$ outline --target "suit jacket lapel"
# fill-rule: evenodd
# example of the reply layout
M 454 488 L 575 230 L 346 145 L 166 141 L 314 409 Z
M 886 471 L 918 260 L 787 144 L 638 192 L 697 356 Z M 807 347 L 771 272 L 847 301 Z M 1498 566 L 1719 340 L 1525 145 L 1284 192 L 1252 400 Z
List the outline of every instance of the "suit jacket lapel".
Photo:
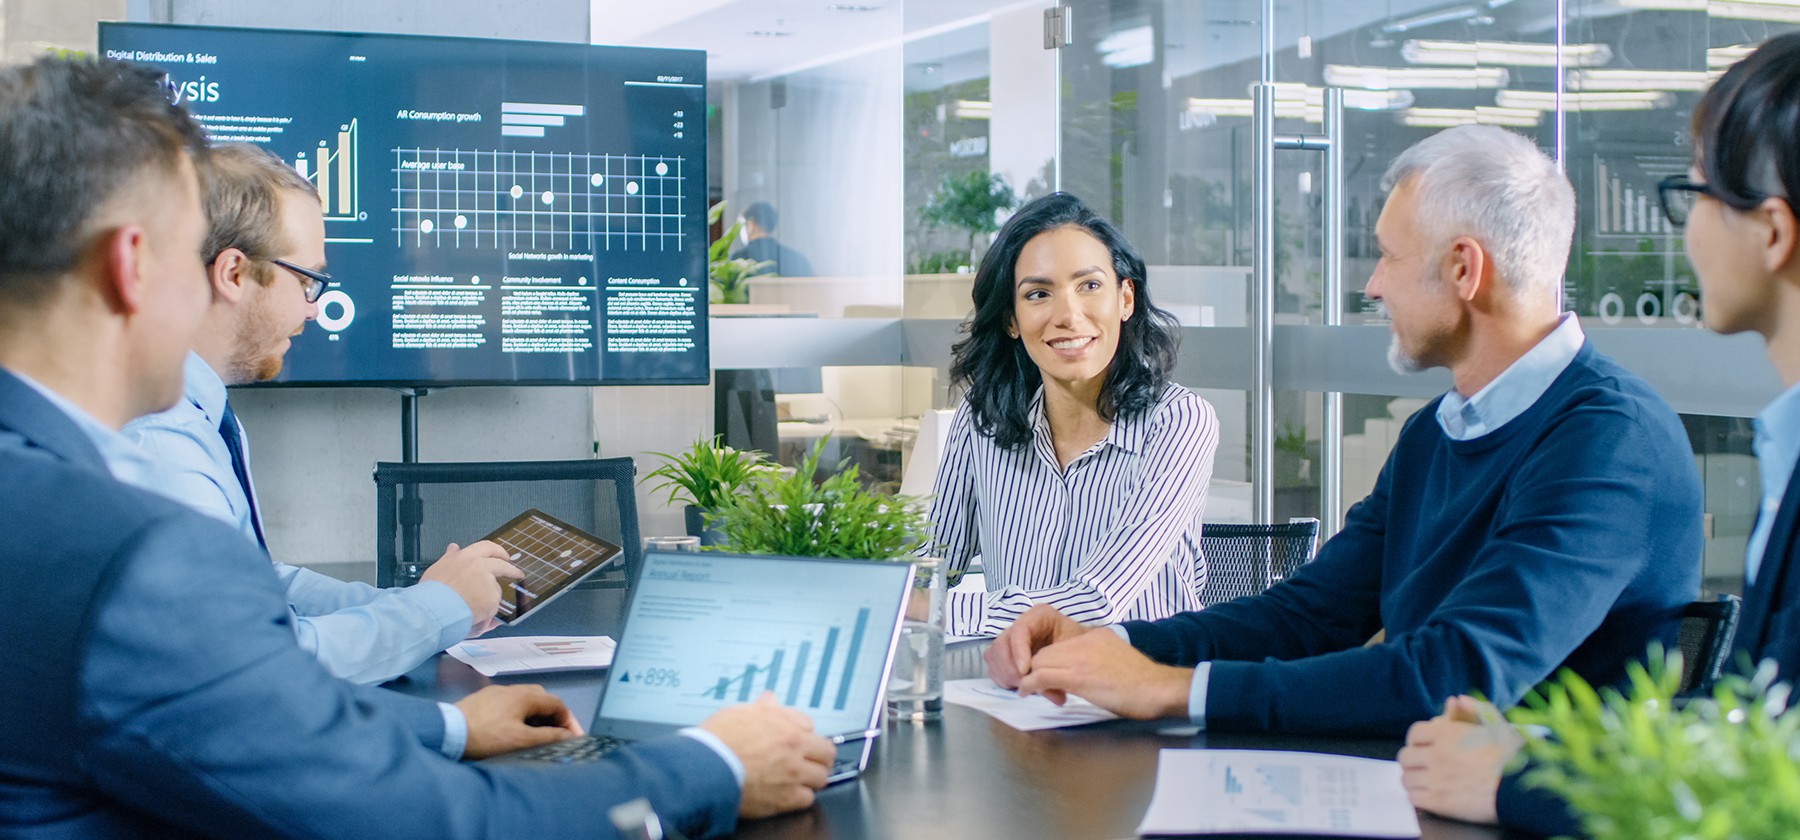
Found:
M 66 460 L 94 468 L 102 472 L 110 473 L 100 452 L 74 422 L 35 389 L 10 372 L 0 367 L 0 429 L 9 429 L 23 436 L 28 445 L 46 450 Z
M 1769 619 L 1777 607 L 1778 596 L 1782 591 L 1791 565 L 1789 561 L 1800 526 L 1800 464 L 1790 479 L 1771 530 L 1755 583 L 1748 587 L 1735 648 L 1751 653 L 1753 657 L 1765 648 Z

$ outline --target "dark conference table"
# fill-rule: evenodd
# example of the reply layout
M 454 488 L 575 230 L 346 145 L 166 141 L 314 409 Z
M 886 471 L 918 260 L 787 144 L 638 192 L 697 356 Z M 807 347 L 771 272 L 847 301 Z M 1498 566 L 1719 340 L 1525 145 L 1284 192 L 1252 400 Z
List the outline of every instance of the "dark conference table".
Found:
M 1193 732 L 1175 722 L 1115 721 L 1061 730 L 1021 732 L 973 709 L 946 704 L 942 721 L 928 723 L 888 722 L 863 777 L 821 791 L 814 809 L 740 825 L 738 838 L 889 838 L 931 840 L 946 838 L 1029 838 L 1033 840 L 1108 840 L 1132 837 L 1151 799 L 1159 751 L 1165 748 L 1287 749 L 1391 759 L 1399 744 L 1393 741 Z M 542 674 L 489 679 L 446 655 L 439 655 L 388 687 L 451 702 L 491 682 L 542 684 L 559 696 L 584 723 L 592 718 L 605 680 L 603 671 Z M 519 627 L 502 627 L 492 635 L 613 635 L 616 639 L 623 595 L 621 590 L 580 590 L 568 593 Z M 1426 840 L 1493 840 L 1507 835 L 1499 831 L 1420 815 Z M 982 641 L 950 645 L 945 669 L 946 679 L 983 676 Z

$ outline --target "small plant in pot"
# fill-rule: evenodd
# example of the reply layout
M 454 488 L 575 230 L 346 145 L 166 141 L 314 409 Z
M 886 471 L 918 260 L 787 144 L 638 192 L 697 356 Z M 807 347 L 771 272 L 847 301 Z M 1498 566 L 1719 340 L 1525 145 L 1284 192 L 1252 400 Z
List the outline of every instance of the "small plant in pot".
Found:
M 701 537 L 704 545 L 719 545 L 719 533 L 709 528 L 709 520 L 758 475 L 775 471 L 777 467 L 769 461 L 764 453 L 753 450 L 739 450 L 723 445 L 720 436 L 697 440 L 689 448 L 677 454 L 651 453 L 663 459 L 664 463 L 644 476 L 641 482 L 653 482 L 652 493 L 665 493 L 668 505 L 683 504 L 687 534 Z
M 737 493 L 730 495 L 715 511 L 711 524 L 724 535 L 724 542 L 733 552 L 865 559 L 910 559 L 930 538 L 929 524 L 912 500 L 866 489 L 858 481 L 858 468 L 843 461 L 823 482 L 814 482 L 826 440 L 822 439 L 791 475 L 784 470 L 759 472 Z

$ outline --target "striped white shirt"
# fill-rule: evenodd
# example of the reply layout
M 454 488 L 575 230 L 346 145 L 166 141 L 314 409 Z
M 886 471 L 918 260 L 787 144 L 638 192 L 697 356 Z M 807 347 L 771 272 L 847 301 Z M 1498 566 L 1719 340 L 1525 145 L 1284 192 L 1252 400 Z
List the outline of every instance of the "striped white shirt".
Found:
M 960 405 L 950 428 L 931 510 L 935 538 L 955 576 L 980 555 L 988 591 L 951 593 L 947 631 L 959 635 L 996 635 L 1033 604 L 1046 603 L 1086 625 L 1159 618 L 1200 607 L 1198 597 L 1207 576 L 1200 548 L 1201 518 L 1218 438 L 1218 421 L 1211 405 L 1183 387 L 1171 384 L 1145 415 L 1117 418 L 1105 437 L 1063 469 L 1059 468 L 1040 389 L 1029 408 L 1034 434 L 1029 447 L 1007 452 L 974 428 L 968 403 Z

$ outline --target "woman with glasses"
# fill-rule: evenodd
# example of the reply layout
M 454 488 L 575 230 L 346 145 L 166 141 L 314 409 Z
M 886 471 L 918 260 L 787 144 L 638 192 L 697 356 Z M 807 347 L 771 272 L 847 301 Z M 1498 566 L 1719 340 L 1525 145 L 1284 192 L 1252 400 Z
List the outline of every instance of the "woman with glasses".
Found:
M 996 635 L 1035 603 L 1051 604 L 1078 621 L 1094 624 L 1157 618 L 1199 607 L 1198 594 L 1207 577 L 1199 546 L 1200 522 L 1219 432 L 1212 406 L 1168 379 L 1175 363 L 1176 322 L 1151 302 L 1144 261 L 1116 229 L 1069 194 L 1057 193 L 1030 202 L 1005 224 L 978 269 L 973 288 L 975 312 L 963 326 L 968 337 L 953 347 L 952 378 L 967 391 L 949 432 L 931 511 L 936 541 L 958 577 L 979 555 L 987 591 L 951 593 L 947 631 L 961 635 Z
M 1800 194 L 1800 32 L 1773 38 L 1731 69 L 1704 94 L 1693 115 L 1693 161 L 1688 175 L 1667 178 L 1658 186 L 1662 209 L 1671 225 L 1684 230 L 1687 253 L 1700 282 L 1704 324 L 1718 333 L 1756 332 L 1764 338 L 1771 362 L 1787 389 L 1757 416 L 1755 446 L 1762 478 L 1761 508 L 1747 547 L 1745 601 L 1731 662 L 1746 654 L 1752 661 L 1773 660 L 1786 682 L 1800 677 L 1800 484 L 1792 481 L 1800 449 L 1800 224 L 1792 197 Z M 1414 726 L 1399 757 L 1411 803 L 1423 810 L 1472 822 L 1495 823 L 1540 835 L 1580 835 L 1578 815 L 1548 794 L 1521 786 L 1522 771 L 1503 772 L 1521 740 L 1488 708 L 1467 697 L 1452 698 L 1442 716 Z

